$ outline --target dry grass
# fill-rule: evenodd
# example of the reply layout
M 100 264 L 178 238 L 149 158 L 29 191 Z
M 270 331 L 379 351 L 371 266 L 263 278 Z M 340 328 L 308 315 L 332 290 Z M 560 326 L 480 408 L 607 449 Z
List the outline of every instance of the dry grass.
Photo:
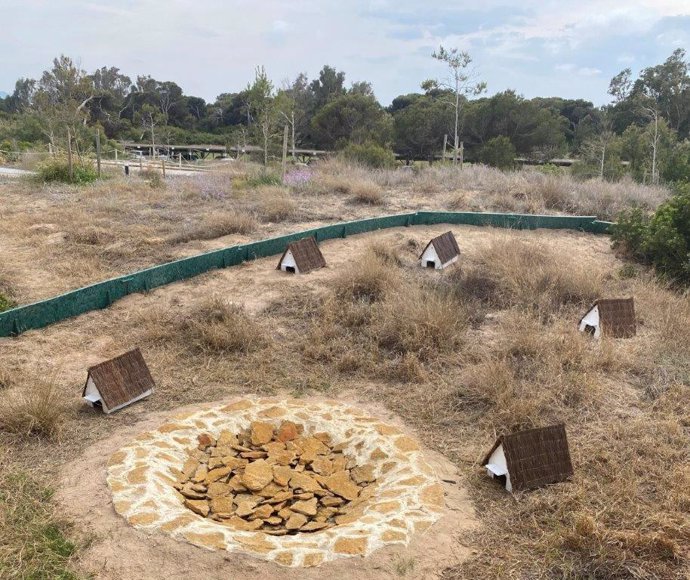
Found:
M 383 205 L 385 202 L 382 189 L 379 185 L 372 181 L 366 180 L 359 180 L 351 183 L 350 186 L 350 191 L 353 196 L 353 201 L 364 204 L 375 205 Z
M 78 578 L 71 570 L 71 562 L 75 554 L 77 546 L 66 538 L 65 533 L 69 531 L 69 526 L 58 517 L 51 501 L 52 490 L 37 480 L 35 476 L 26 470 L 19 470 L 4 456 L 0 454 L 0 577 L 10 580 L 54 578 L 69 580 Z
M 567 251 L 558 251 L 533 241 L 517 240 L 500 236 L 483 251 L 478 261 L 461 270 L 454 270 L 449 282 L 459 293 L 483 302 L 494 308 L 507 308 L 513 306 L 528 308 L 550 313 L 562 306 L 574 304 L 582 307 L 589 304 L 602 295 L 605 275 L 598 266 L 584 267 L 580 264 L 573 264 Z
M 296 212 L 297 208 L 295 201 L 290 198 L 287 191 L 283 187 L 267 186 L 257 190 L 256 195 L 260 199 L 258 208 L 258 212 L 263 222 L 267 222 L 276 223 L 285 221 L 294 216 Z
M 449 456 L 457 465 L 483 525 L 473 536 L 462 539 L 476 552 L 468 561 L 445 572 L 448 578 L 681 578 L 687 575 L 690 513 L 690 409 L 690 297 L 671 292 L 642 270 L 634 279 L 617 276 L 621 263 L 606 251 L 606 244 L 584 235 L 466 229 L 476 243 L 468 249 L 459 235 L 463 255 L 457 267 L 440 273 L 419 269 L 415 262 L 429 230 L 369 234 L 384 240 L 364 250 L 355 237 L 353 259 L 304 279 L 305 285 L 268 284 L 261 267 L 274 268 L 273 260 L 204 276 L 113 308 L 1 343 L 0 387 L 7 405 L 25 409 L 20 413 L 2 411 L 2 446 L 13 451 L 0 479 L 2 499 L 24 488 L 4 476 L 31 464 L 47 473 L 79 455 L 85 445 L 157 410 L 248 393 L 339 396 L 343 392 L 383 403 L 416 429 L 426 445 Z M 169 241 L 182 230 L 208 231 L 207 216 L 261 216 L 261 188 L 246 186 L 249 169 L 234 166 L 220 172 L 167 180 L 166 189 L 152 189 L 141 180 L 116 178 L 87 188 L 0 184 L 5 275 L 22 302 L 192 252 Z M 319 165 L 304 191 L 289 193 L 299 210 L 291 217 L 311 224 L 366 217 L 380 211 L 367 204 L 352 204 L 352 182 L 363 180 L 379 185 L 391 211 L 447 208 L 456 199 L 459 209 L 558 211 L 612 215 L 619 208 L 639 201 L 651 207 L 667 195 L 663 188 L 575 181 L 522 172 L 506 174 L 484 168 L 423 167 L 413 171 L 370 171 L 331 161 Z M 141 343 L 157 382 L 157 396 L 101 421 L 58 404 L 62 434 L 59 449 L 45 438 L 4 433 L 8 420 L 14 433 L 51 433 L 50 420 L 43 427 L 34 417 L 43 415 L 50 397 L 29 397 L 34 385 L 16 379 L 36 374 L 35 361 L 66 362 L 70 375 L 61 390 L 77 401 L 88 357 Z M 565 420 L 575 467 L 574 481 L 511 496 L 487 479 L 477 462 L 499 433 L 525 426 L 542 425 Z M 595 342 L 575 331 L 576 322 L 589 302 L 600 295 L 634 295 L 640 324 L 638 337 L 628 340 Z M 30 546 L 40 546 L 19 519 L 0 520 L 0 575 L 59 577 L 42 547 L 28 557 Z M 302 225 L 255 223 L 255 238 L 301 229 Z M 246 310 L 210 296 L 214 291 L 248 300 Z M 218 246 L 198 242 L 193 251 Z M 228 231 L 219 225 L 210 237 Z
M 179 334 L 178 339 L 200 352 L 213 354 L 232 353 L 248 353 L 267 345 L 267 339 L 264 333 L 254 320 L 247 315 L 242 307 L 215 297 L 201 303 L 187 316 L 181 319 L 178 323 Z
M 0 407 L 0 431 L 24 437 L 35 437 L 53 439 L 58 437 L 62 426 L 67 417 L 67 406 L 55 380 L 49 378 L 36 376 L 29 379 L 24 379 L 17 381 L 14 387 L 5 392 Z
M 226 214 L 213 214 L 203 219 L 202 223 L 185 229 L 169 238 L 169 242 L 173 244 L 186 243 L 193 240 L 208 240 L 234 234 L 251 234 L 257 227 L 256 221 L 250 214 L 244 213 L 228 213 Z

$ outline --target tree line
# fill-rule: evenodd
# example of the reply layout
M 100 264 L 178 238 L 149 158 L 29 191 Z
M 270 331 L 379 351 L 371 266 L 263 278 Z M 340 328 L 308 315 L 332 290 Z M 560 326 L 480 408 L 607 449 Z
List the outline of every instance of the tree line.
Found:
M 77 148 L 91 149 L 95 127 L 113 141 L 141 141 L 157 144 L 183 144 L 261 145 L 265 161 L 280 148 L 284 127 L 288 126 L 290 148 L 359 151 L 362 160 L 378 164 L 390 162 L 392 151 L 417 160 L 438 156 L 447 140 L 451 152 L 455 150 L 455 136 L 463 144 L 466 159 L 509 168 L 517 156 L 542 161 L 564 156 L 580 158 L 575 170 L 580 175 L 616 179 L 626 174 L 645 182 L 690 180 L 690 75 L 685 50 L 677 49 L 661 64 L 643 69 L 636 78 L 628 68 L 610 80 L 611 103 L 598 108 L 586 100 L 554 97 L 526 99 L 512 90 L 482 97 L 485 87 L 470 68 L 471 58 L 465 53 L 441 48 L 431 56 L 448 65 L 449 79 L 423 81 L 419 92 L 397 96 L 387 108 L 378 103 L 370 83 L 362 81 L 346 84 L 346 74 L 326 64 L 313 80 L 303 73 L 277 87 L 262 66 L 256 69 L 255 76 L 242 91 L 223 93 L 212 102 L 186 94 L 178 84 L 142 75 L 133 80 L 115 67 L 103 67 L 89 74 L 68 57 L 60 55 L 38 79 L 20 78 L 11 94 L 0 100 L 0 151 L 36 147 L 64 149 L 68 130 Z

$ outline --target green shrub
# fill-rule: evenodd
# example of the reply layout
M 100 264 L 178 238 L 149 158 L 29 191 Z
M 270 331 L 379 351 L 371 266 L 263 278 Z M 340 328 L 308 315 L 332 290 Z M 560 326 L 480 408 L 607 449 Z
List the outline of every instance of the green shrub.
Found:
M 10 309 L 14 307 L 15 305 L 14 301 L 12 300 L 7 296 L 0 292 L 0 312 L 3 312 Z
M 373 143 L 358 144 L 350 143 L 343 149 L 342 153 L 345 158 L 360 164 L 375 168 L 383 168 L 395 166 L 395 157 L 392 151 L 380 145 Z
M 513 169 L 516 152 L 515 148 L 508 137 L 502 136 L 498 136 L 487 141 L 480 150 L 479 155 L 479 160 L 483 163 L 501 169 Z
M 659 206 L 655 214 L 647 216 L 638 208 L 622 213 L 612 231 L 613 247 L 627 251 L 634 259 L 654 265 L 657 273 L 675 283 L 686 285 L 690 284 L 690 183 L 678 187 L 677 192 L 670 200 Z
M 256 174 L 249 176 L 246 181 L 246 185 L 251 188 L 254 188 L 264 186 L 278 186 L 282 185 L 282 180 L 280 176 L 274 173 L 264 170 Z
M 98 177 L 96 170 L 92 163 L 85 161 L 78 161 L 73 163 L 73 167 L 72 176 L 70 177 L 68 160 L 61 158 L 52 158 L 40 165 L 38 169 L 38 175 L 41 180 L 45 182 L 57 182 L 77 184 L 81 185 L 90 183 L 96 181 Z

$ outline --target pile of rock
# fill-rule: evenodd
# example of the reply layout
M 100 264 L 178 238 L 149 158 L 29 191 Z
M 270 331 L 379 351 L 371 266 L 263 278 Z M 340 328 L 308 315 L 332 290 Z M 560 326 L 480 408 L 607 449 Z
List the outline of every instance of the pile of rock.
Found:
M 259 530 L 271 535 L 283 535 L 317 531 L 352 521 L 355 514 L 360 513 L 362 504 L 372 495 L 376 485 L 371 464 L 357 466 L 355 460 L 343 453 L 346 447 L 344 443 L 334 444 L 327 433 L 305 434 L 303 426 L 284 420 L 278 428 L 267 422 L 252 422 L 247 431 L 237 434 L 222 430 L 217 439 L 206 433 L 199 435 L 197 448 L 192 451 L 175 486 L 184 498 L 184 505 L 197 514 L 241 530 Z

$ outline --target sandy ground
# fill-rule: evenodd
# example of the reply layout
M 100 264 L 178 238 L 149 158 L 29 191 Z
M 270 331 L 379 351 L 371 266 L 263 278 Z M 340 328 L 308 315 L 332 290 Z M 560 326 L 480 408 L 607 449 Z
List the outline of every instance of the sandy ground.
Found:
M 148 579 L 201 577 L 210 579 L 241 578 L 248 580 L 283 579 L 355 578 L 365 580 L 384 578 L 398 578 L 404 575 L 415 578 L 434 578 L 445 568 L 461 561 L 470 555 L 471 550 L 464 537 L 477 526 L 474 510 L 460 481 L 456 468 L 440 454 L 427 450 L 423 454 L 443 483 L 446 499 L 446 510 L 439 521 L 423 533 L 416 534 L 408 546 L 392 546 L 381 549 L 366 558 L 354 557 L 340 559 L 312 569 L 288 568 L 237 553 L 211 552 L 160 534 L 147 535 L 131 527 L 114 512 L 105 478 L 107 457 L 138 434 L 162 424 L 166 419 L 166 413 L 153 413 L 146 419 L 126 428 L 88 448 L 79 459 L 64 467 L 56 500 L 63 514 L 77 521 L 80 533 L 90 539 L 89 547 L 81 553 L 79 564 L 84 571 L 99 578 L 112 580 L 124 578 Z M 380 406 L 366 402 L 366 411 L 402 428 L 402 422 Z

